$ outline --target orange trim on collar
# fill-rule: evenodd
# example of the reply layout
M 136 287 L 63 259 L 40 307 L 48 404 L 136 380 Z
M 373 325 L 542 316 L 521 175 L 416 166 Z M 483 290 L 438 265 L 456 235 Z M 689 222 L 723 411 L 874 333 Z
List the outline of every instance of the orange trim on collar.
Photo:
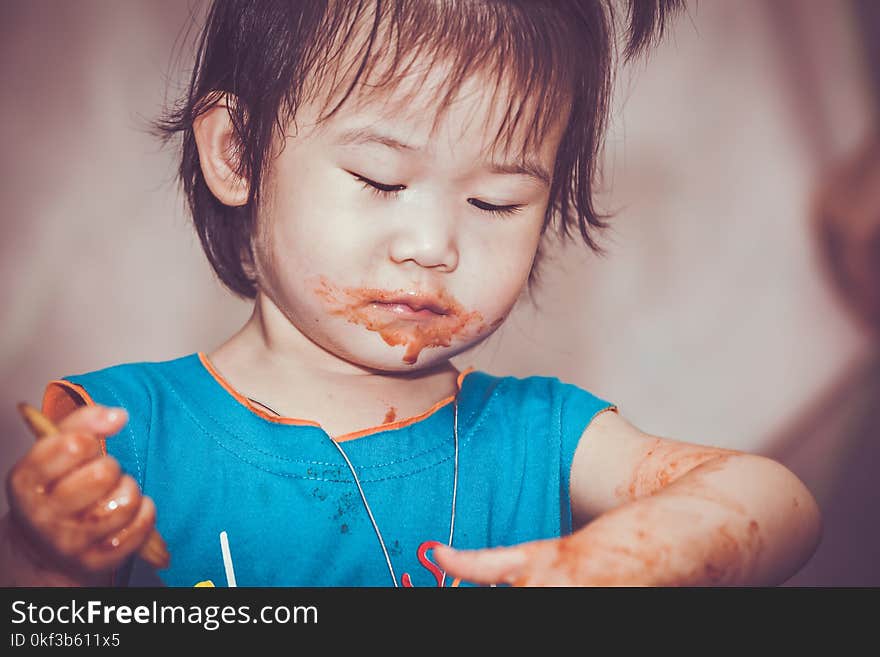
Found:
M 334 439 L 336 442 L 340 442 L 350 440 L 381 431 L 396 429 L 401 428 L 421 420 L 429 416 L 443 407 L 451 403 L 455 400 L 456 395 L 451 395 L 435 404 L 426 411 L 421 414 L 400 420 L 344 434 Z M 459 373 L 457 380 L 457 387 L 460 392 L 465 376 L 476 369 L 472 366 Z
M 323 429 L 319 422 L 310 420 L 272 415 L 250 402 L 247 397 L 239 393 L 219 372 L 213 365 L 204 352 L 197 352 L 200 360 L 207 370 L 224 389 L 238 402 L 252 412 L 265 420 L 279 424 L 312 426 Z M 401 428 L 424 419 L 437 411 L 444 406 L 454 401 L 456 395 L 451 395 L 435 404 L 423 413 L 407 418 L 347 433 L 332 439 L 338 442 L 350 440 L 383 431 Z M 460 372 L 457 378 L 457 387 L 460 391 L 466 375 L 475 370 L 475 367 L 471 366 Z
M 238 402 L 260 417 L 269 421 L 281 424 L 308 425 L 320 428 L 320 424 L 314 421 L 295 418 L 280 417 L 272 415 L 252 404 L 245 396 L 240 394 L 215 368 L 208 358 L 206 354 L 202 352 L 198 352 L 199 359 L 205 367 L 220 385 Z

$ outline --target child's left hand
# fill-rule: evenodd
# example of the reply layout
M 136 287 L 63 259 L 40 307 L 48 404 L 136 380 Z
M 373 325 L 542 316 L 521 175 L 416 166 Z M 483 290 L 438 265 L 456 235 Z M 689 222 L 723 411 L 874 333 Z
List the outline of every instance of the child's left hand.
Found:
M 501 547 L 460 551 L 441 544 L 433 549 L 433 561 L 450 577 L 477 584 L 509 584 L 515 586 L 761 586 L 781 584 L 802 566 L 814 551 L 821 534 L 821 517 L 816 503 L 803 483 L 784 466 L 764 457 L 743 454 L 715 458 L 699 465 L 655 493 L 609 508 L 570 535 Z
M 443 545 L 433 548 L 433 560 L 447 572 L 447 578 L 456 578 L 476 584 L 509 584 L 515 586 L 624 586 L 650 585 L 634 579 L 635 572 L 628 575 L 619 568 L 609 569 L 610 562 L 582 531 L 562 538 L 534 541 L 513 546 L 471 550 L 459 550 Z M 618 563 L 622 555 L 616 555 Z

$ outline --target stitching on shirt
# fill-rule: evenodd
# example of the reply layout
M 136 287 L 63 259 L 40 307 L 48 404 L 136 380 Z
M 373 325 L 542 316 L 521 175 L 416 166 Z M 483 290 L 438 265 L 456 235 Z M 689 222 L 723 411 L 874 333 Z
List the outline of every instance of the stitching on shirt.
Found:
M 230 449 L 224 444 L 217 440 L 196 421 L 198 428 L 212 441 L 234 458 L 259 470 L 275 476 L 306 481 L 319 481 L 329 483 L 354 484 L 354 479 L 336 479 L 290 473 L 278 472 L 267 468 L 244 457 Z M 361 479 L 361 483 L 372 483 L 412 476 L 451 460 L 453 456 L 448 456 L 436 462 L 432 463 L 410 472 L 373 479 Z M 344 463 L 327 464 L 341 469 Z
M 274 454 L 258 447 L 225 428 L 220 420 L 211 414 L 208 410 L 203 408 L 202 412 L 207 416 L 216 424 L 220 431 L 233 440 L 250 450 L 270 458 L 280 461 L 309 465 L 338 466 L 338 463 L 325 462 L 291 458 Z M 159 373 L 165 380 L 169 390 L 177 399 L 180 403 L 180 407 L 184 410 L 188 417 L 199 427 L 202 432 L 211 437 L 213 441 L 221 445 L 202 424 L 190 410 L 188 406 L 169 379 L 163 373 Z
M 462 441 L 464 445 L 469 441 L 472 436 L 486 421 L 488 414 L 486 411 L 488 411 L 497 398 L 499 389 L 505 384 L 505 380 L 502 379 L 493 390 L 486 402 L 482 415 L 476 424 L 469 428 L 465 428 L 465 439 Z
M 295 459 L 275 454 L 267 451 L 247 441 L 225 428 L 220 420 L 211 414 L 207 409 L 203 409 L 204 413 L 216 424 L 223 433 L 239 444 L 252 451 L 277 461 L 307 465 L 316 465 L 337 467 L 340 463 Z M 358 470 L 366 470 L 396 465 L 402 465 L 428 454 L 445 449 L 442 442 L 435 446 L 398 460 L 364 466 Z M 199 426 L 201 430 L 215 442 L 219 443 L 195 417 L 169 378 L 162 372 L 157 369 L 157 374 L 164 379 L 169 389 L 178 400 L 188 416 Z M 484 416 L 495 397 L 497 386 L 483 408 Z M 482 425 L 481 421 L 471 431 Z M 465 437 L 468 433 L 468 428 L 465 428 Z M 469 418 L 473 417 L 473 412 Z
M 568 475 L 565 471 L 564 455 L 565 437 L 562 432 L 563 425 L 562 418 L 565 399 L 563 395 L 559 395 L 554 416 L 555 425 L 554 430 L 558 432 L 559 440 L 559 497 L 560 510 L 559 525 L 559 533 L 573 533 L 573 511 L 571 505 L 571 497 L 570 493 L 571 483 L 570 475 L 574 460 L 568 465 Z
M 126 426 L 126 433 L 129 437 L 136 464 L 138 479 L 138 484 L 142 489 L 144 485 L 144 475 L 142 471 L 135 438 L 134 433 L 132 429 L 131 422 L 128 422 Z M 114 405 L 122 408 L 123 404 L 119 398 L 113 392 L 109 387 L 105 387 L 104 389 L 108 396 L 114 400 Z
M 180 401 L 181 406 L 200 431 L 210 440 L 242 462 L 267 473 L 288 478 L 336 483 L 353 483 L 353 480 L 343 480 L 288 473 L 280 473 L 266 468 L 235 452 L 218 440 L 190 411 L 188 407 L 169 379 L 161 372 L 156 372 L 167 382 L 169 390 Z M 497 397 L 497 393 L 503 381 L 493 390 L 484 407 L 482 415 L 477 424 L 470 428 L 466 427 L 461 442 L 461 446 L 467 445 L 476 430 L 482 426 L 488 416 L 487 412 Z M 253 451 L 274 459 L 306 465 L 322 465 L 336 467 L 340 467 L 343 463 L 336 463 L 291 459 L 273 454 L 253 447 Z M 363 479 L 361 483 L 370 482 L 376 482 L 411 476 L 449 460 L 454 457 L 448 456 L 434 463 L 406 473 L 371 479 Z M 242 440 L 224 428 L 220 422 L 205 410 L 206 415 L 212 419 L 224 433 L 246 446 L 250 448 L 250 444 Z M 399 464 L 412 460 L 415 456 L 395 463 Z M 361 471 L 375 466 L 367 466 L 357 470 Z M 442 449 L 442 444 L 436 449 Z
M 267 451 L 251 443 L 225 428 L 220 420 L 205 410 L 205 414 L 217 425 L 224 434 L 247 449 L 271 459 L 282 462 L 306 465 L 313 465 L 339 467 L 339 463 L 290 458 Z M 195 417 L 173 385 L 169 382 L 169 388 L 179 401 L 189 417 L 199 426 L 203 433 L 222 446 Z M 407 458 L 385 464 L 366 466 L 362 469 L 374 468 L 403 463 L 433 452 L 444 449 L 442 443 L 436 446 L 425 450 Z

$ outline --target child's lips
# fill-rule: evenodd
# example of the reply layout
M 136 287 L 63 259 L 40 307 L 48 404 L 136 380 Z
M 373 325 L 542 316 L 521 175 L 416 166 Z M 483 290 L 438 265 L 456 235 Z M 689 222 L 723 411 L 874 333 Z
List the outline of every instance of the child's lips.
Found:
M 413 293 L 387 292 L 382 291 L 371 300 L 369 305 L 385 312 L 391 313 L 400 318 L 429 319 L 450 315 L 450 308 L 440 300 L 440 296 L 428 293 Z
M 381 311 L 390 313 L 400 318 L 421 319 L 432 319 L 445 316 L 447 312 L 440 308 L 435 306 L 420 306 L 419 304 L 394 301 L 389 302 L 375 301 L 371 305 Z

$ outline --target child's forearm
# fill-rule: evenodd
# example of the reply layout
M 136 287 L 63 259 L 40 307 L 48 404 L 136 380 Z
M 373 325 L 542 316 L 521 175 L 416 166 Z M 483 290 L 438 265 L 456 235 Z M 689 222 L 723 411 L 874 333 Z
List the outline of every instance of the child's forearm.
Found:
M 815 500 L 799 479 L 778 462 L 754 455 L 737 454 L 716 457 L 695 468 L 656 494 L 628 503 L 600 516 L 570 537 L 580 548 L 580 578 L 613 585 L 776 585 L 791 577 L 813 554 L 821 534 L 821 518 Z

